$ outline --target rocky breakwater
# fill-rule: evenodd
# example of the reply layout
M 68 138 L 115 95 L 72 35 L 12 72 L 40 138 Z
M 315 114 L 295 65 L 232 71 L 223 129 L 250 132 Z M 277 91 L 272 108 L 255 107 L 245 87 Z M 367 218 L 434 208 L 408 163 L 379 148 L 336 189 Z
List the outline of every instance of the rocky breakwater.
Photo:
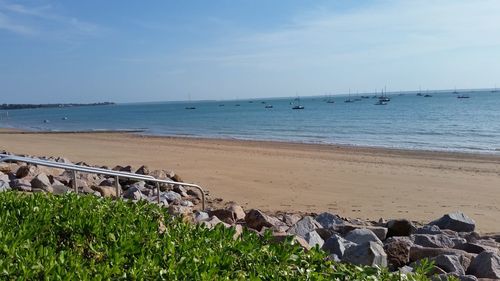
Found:
M 257 209 L 245 210 L 234 202 L 225 203 L 220 199 L 212 199 L 207 195 L 209 208 L 201 211 L 200 202 L 201 197 L 196 190 L 186 189 L 179 185 L 162 185 L 160 191 L 161 205 L 167 208 L 172 215 L 184 217 L 189 222 L 202 224 L 209 228 L 219 225 L 235 228 L 235 240 L 246 229 L 263 236 L 266 231 L 270 231 L 275 242 L 280 242 L 290 238 L 307 251 L 314 247 L 327 253 L 330 260 L 361 265 L 387 267 L 391 270 L 410 274 L 417 265 L 427 259 L 434 263 L 433 273 L 436 280 L 444 280 L 452 275 L 460 280 L 493 280 L 500 279 L 500 235 L 482 235 L 476 231 L 475 221 L 461 212 L 450 213 L 428 223 L 413 222 L 405 219 L 381 220 L 377 222 L 344 218 L 332 213 L 308 214 L 289 213 L 272 215 Z M 43 192 L 59 194 L 72 192 L 73 178 L 69 173 L 63 170 L 19 163 L 0 163 L 0 191 L 17 190 L 21 192 Z M 79 174 L 76 183 L 80 193 L 102 197 L 117 197 L 114 178 L 106 177 L 93 174 Z M 134 201 L 145 200 L 157 204 L 157 191 L 152 183 L 141 181 L 120 180 L 119 187 L 124 199 Z M 145 165 L 135 170 L 130 166 L 117 166 L 112 169 L 153 176 L 157 178 L 182 181 L 179 175 L 167 170 L 149 170 Z M 68 159 L 61 158 L 43 158 L 58 162 L 71 163 Z M 80 161 L 79 165 L 89 165 Z

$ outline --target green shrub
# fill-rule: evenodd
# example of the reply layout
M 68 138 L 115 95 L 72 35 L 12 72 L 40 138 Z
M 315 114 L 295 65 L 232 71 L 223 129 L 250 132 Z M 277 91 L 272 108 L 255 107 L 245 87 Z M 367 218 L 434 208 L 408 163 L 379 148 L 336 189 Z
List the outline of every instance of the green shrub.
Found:
M 355 266 L 325 261 L 325 254 L 317 249 L 305 253 L 301 248 L 291 242 L 275 244 L 269 242 L 269 234 L 263 239 L 251 232 L 244 231 L 240 239 L 233 240 L 234 229 L 226 229 L 222 225 L 210 230 L 202 226 L 189 224 L 168 216 L 165 209 L 143 202 L 136 203 L 103 199 L 92 196 L 79 196 L 72 194 L 57 196 L 42 194 L 27 195 L 13 192 L 0 193 L 0 279 L 34 280 L 145 280 L 235 280 L 428 280 L 424 273 L 406 277 L 390 273 L 383 269 Z

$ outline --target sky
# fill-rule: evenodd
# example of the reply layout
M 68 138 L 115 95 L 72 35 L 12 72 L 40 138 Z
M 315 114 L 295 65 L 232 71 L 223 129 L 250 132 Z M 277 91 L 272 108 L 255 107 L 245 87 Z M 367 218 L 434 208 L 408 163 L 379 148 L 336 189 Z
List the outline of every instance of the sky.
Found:
M 101 101 L 134 102 L 215 99 L 227 99 L 344 94 L 348 92 L 372 92 L 387 87 L 388 91 L 431 89 L 493 88 L 500 85 L 500 0 L 469 1 L 461 0 L 419 1 L 299 1 L 239 0 L 203 1 L 120 1 L 116 0 L 54 1 L 45 0 L 33 1 L 0 0 L 0 103 L 28 103 L 97 102 Z

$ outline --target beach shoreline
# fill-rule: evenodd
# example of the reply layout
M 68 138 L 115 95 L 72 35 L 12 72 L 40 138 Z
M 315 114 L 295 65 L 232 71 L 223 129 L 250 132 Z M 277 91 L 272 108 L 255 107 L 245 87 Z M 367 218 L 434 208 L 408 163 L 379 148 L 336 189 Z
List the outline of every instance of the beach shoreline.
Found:
M 20 130 L 1 129 L 0 138 L 0 149 L 20 154 L 63 156 L 75 161 L 82 161 L 102 165 L 130 164 L 136 167 L 145 164 L 154 169 L 173 169 L 186 181 L 199 184 L 209 190 L 213 198 L 222 198 L 226 201 L 234 201 L 246 208 L 256 208 L 272 212 L 315 212 L 330 211 L 346 217 L 375 220 L 382 218 L 405 218 L 425 222 L 452 211 L 461 210 L 476 220 L 481 232 L 500 232 L 500 208 L 495 204 L 500 195 L 500 155 L 382 148 L 338 145 L 283 142 L 142 135 L 119 132 L 62 133 L 50 134 L 24 132 L 19 134 Z

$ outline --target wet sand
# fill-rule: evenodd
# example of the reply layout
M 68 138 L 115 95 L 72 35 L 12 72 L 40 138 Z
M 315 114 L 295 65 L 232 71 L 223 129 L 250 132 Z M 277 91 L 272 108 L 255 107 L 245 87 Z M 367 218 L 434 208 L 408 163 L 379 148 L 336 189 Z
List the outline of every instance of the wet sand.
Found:
M 43 156 L 64 156 L 71 160 L 103 165 L 131 165 L 137 167 L 145 163 L 152 169 L 175 170 L 185 181 L 199 184 L 210 191 L 212 197 L 235 201 L 247 208 L 258 208 L 268 211 L 334 212 L 346 217 L 377 220 L 381 218 L 405 218 L 425 222 L 435 219 L 448 212 L 461 210 L 476 220 L 480 232 L 500 232 L 500 156 L 387 149 L 272 142 L 162 137 L 153 137 L 122 133 L 14 134 L 10 130 L 0 130 L 0 148 L 16 153 Z

